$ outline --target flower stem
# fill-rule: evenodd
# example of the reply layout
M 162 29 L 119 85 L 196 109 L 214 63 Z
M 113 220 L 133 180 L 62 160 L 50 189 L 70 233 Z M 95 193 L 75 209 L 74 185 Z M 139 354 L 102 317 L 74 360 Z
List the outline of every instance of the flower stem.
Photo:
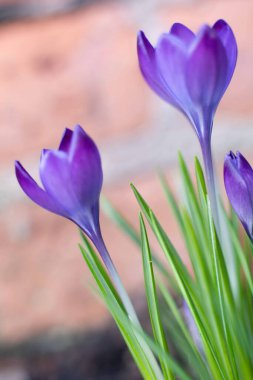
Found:
M 220 216 L 219 214 L 218 207 L 219 209 L 218 202 L 217 189 L 215 181 L 213 162 L 212 157 L 211 144 L 209 143 L 205 143 L 201 144 L 202 153 L 204 164 L 206 176 L 207 186 L 208 190 L 208 194 L 210 201 L 212 212 L 214 222 L 218 236 L 220 241 L 222 241 L 221 234 Z
M 227 267 L 228 267 L 228 273 L 233 291 L 236 296 L 238 291 L 236 272 L 235 261 L 227 224 L 225 220 L 219 200 L 218 195 L 217 187 L 215 179 L 213 163 L 211 147 L 211 142 L 201 144 L 201 146 L 204 164 L 206 176 L 207 185 L 210 202 L 214 223 L 216 230 L 222 249 Z
M 141 334 L 138 333 L 138 330 L 142 330 L 142 328 L 137 315 L 131 301 L 123 284 L 113 262 L 109 253 L 102 237 L 101 233 L 99 231 L 99 235 L 92 239 L 107 269 L 109 274 L 111 277 L 121 299 L 129 318 L 133 323 L 137 329 L 136 336 L 142 349 L 145 354 L 152 369 L 153 375 L 156 380 L 162 380 L 163 378 L 161 371 L 155 358 L 150 348 L 144 339 Z
M 139 324 L 138 318 L 135 311 L 131 301 L 126 291 L 125 287 L 124 287 L 117 271 L 109 253 L 102 237 L 102 236 L 95 242 L 94 243 L 112 279 L 117 290 L 126 310 L 129 317 L 132 321 Z

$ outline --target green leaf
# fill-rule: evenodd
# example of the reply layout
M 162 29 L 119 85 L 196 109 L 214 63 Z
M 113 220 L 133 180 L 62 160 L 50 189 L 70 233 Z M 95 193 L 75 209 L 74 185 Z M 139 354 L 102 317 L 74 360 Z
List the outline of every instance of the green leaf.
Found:
M 217 237 L 213 222 L 210 203 L 208 199 L 207 201 L 209 214 L 209 224 L 212 238 L 213 258 L 214 262 L 216 283 L 218 300 L 219 300 L 221 319 L 222 324 L 225 338 L 225 345 L 222 337 L 220 334 L 220 343 L 224 361 L 228 375 L 228 379 L 238 379 L 238 374 L 234 351 L 230 332 L 228 324 L 228 320 L 227 315 L 225 308 L 224 297 L 224 291 L 225 285 L 229 292 L 229 299 L 233 298 L 232 297 L 232 292 L 230 288 L 230 284 L 224 258 Z M 217 326 L 219 330 L 219 320 L 217 320 Z
M 252 275 L 251 271 L 250 264 L 247 260 L 245 253 L 238 238 L 238 236 L 235 230 L 234 229 L 232 224 L 229 225 L 233 244 L 235 248 L 235 253 L 243 270 L 246 279 L 252 296 L 253 296 L 253 284 Z
M 164 352 L 169 353 L 168 347 L 165 335 L 161 321 L 156 289 L 155 279 L 153 270 L 152 259 L 146 230 L 144 222 L 141 213 L 140 215 L 140 223 L 142 246 L 142 250 L 143 266 L 146 295 L 151 324 L 153 332 L 156 342 L 160 345 Z M 161 367 L 164 375 L 165 380 L 174 380 L 174 376 L 166 362 L 161 356 L 160 358 Z
M 102 199 L 102 208 L 105 214 L 124 232 L 137 246 L 141 248 L 141 239 L 138 232 L 137 231 L 127 220 L 110 202 L 110 201 L 103 196 Z M 163 264 L 158 257 L 156 253 L 153 252 L 153 259 L 154 263 L 157 268 L 165 278 L 168 278 L 169 274 Z
M 170 206 L 177 221 L 183 235 L 184 235 L 184 226 L 181 214 L 180 209 L 178 206 L 178 203 L 173 194 L 164 175 L 160 172 L 159 175 L 160 182 L 166 198 Z
M 196 193 L 189 171 L 181 153 L 179 153 L 179 162 L 185 196 L 187 205 L 190 213 L 193 226 L 197 236 L 204 256 L 207 262 L 209 257 L 208 252 L 208 244 L 207 246 L 208 238 L 208 232 L 206 220 L 206 214 L 202 212 L 204 209 L 199 200 Z M 195 169 L 197 176 L 197 182 L 199 182 L 199 185 L 203 192 L 206 191 L 204 179 L 200 164 L 196 160 L 195 165 Z
M 138 202 L 142 210 L 142 211 L 150 225 L 151 228 L 155 234 L 156 236 L 156 230 L 155 225 L 153 222 L 154 218 L 154 214 L 138 191 L 134 186 L 132 183 L 131 186 Z M 170 241 L 168 237 L 166 235 L 166 241 L 172 253 L 173 261 L 175 261 L 180 271 L 181 274 L 182 272 L 186 280 L 190 285 L 192 282 L 192 280 L 186 268 L 176 250 L 173 245 Z M 164 230 L 163 233 L 165 235 Z M 160 243 L 159 239 L 158 242 Z
M 191 357 L 190 364 L 192 365 L 193 359 L 195 363 L 193 370 L 198 373 L 200 379 L 211 380 L 210 373 L 206 363 L 204 362 L 202 357 L 194 342 L 184 321 L 180 312 L 179 311 L 175 301 L 169 292 L 161 281 L 159 281 L 158 284 L 162 295 L 177 324 L 182 336 L 181 338 L 182 342 L 181 349 L 186 349 L 185 346 L 187 343 L 188 347 L 188 356 Z M 167 315 L 168 313 L 163 312 L 162 316 L 166 315 L 165 319 L 168 326 L 171 322 Z M 174 327 L 168 331 L 174 331 Z M 178 344 L 177 340 L 175 343 Z M 178 331 L 178 335 L 180 334 Z
M 137 231 L 127 220 L 112 204 L 105 196 L 101 196 L 101 204 L 103 212 L 112 220 L 113 220 L 116 225 L 133 241 L 136 245 L 141 246 L 139 233 Z
M 142 345 L 132 327 L 130 323 L 121 322 L 124 315 L 125 316 L 124 321 L 129 320 L 127 315 L 121 304 L 115 296 L 115 292 L 111 288 L 111 284 L 107 282 L 108 278 L 103 271 L 95 258 L 96 254 L 92 249 L 90 251 L 84 250 L 82 246 L 80 246 L 81 252 L 85 261 L 91 272 L 98 286 L 99 293 L 104 300 L 116 323 L 132 355 L 132 356 L 142 375 L 145 380 L 163 380 L 159 373 L 154 368 Z
M 198 299 L 198 293 L 197 293 L 191 278 L 181 259 L 152 211 L 134 186 L 131 185 L 137 200 L 155 235 L 166 257 L 170 264 L 182 293 L 183 298 L 186 300 L 200 333 L 210 365 L 210 367 L 216 379 L 221 379 L 225 380 L 226 378 L 225 374 L 222 368 L 222 361 L 216 348 L 213 344 L 211 338 L 212 335 L 206 324 L 206 319 L 203 315 L 202 304 L 202 299 Z
M 120 306 L 125 310 L 124 306 L 119 295 L 112 282 L 105 268 L 95 252 L 89 241 L 82 231 L 80 230 L 79 229 L 80 235 L 81 237 L 87 252 L 90 254 L 94 263 L 101 274 L 104 280 Z M 80 248 L 82 252 L 83 255 L 85 251 L 82 246 L 80 246 Z

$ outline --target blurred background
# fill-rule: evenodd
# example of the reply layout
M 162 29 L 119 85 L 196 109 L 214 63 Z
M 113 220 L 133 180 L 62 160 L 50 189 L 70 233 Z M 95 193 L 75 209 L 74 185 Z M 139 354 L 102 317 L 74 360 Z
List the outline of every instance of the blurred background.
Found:
M 213 133 L 213 147 L 216 165 L 222 187 L 222 164 L 225 153 L 230 149 L 239 150 L 253 160 L 253 4 L 252 0 L 72 0 L 0 0 L 0 380 L 72 380 L 139 379 L 138 375 L 110 318 L 103 305 L 91 291 L 92 280 L 78 249 L 79 235 L 76 227 L 67 221 L 41 209 L 25 197 L 15 179 L 13 163 L 17 158 L 36 179 L 41 148 L 56 148 L 65 126 L 71 128 L 79 122 L 95 140 L 101 151 L 105 176 L 104 194 L 133 224 L 138 225 L 138 208 L 128 184 L 133 182 L 156 211 L 179 249 L 185 251 L 165 202 L 156 173 L 158 167 L 163 168 L 172 186 L 178 190 L 177 151 L 181 150 L 191 167 L 194 155 L 200 154 L 197 140 L 188 122 L 176 111 L 156 97 L 144 82 L 139 72 L 136 54 L 136 32 L 142 28 L 154 43 L 161 32 L 168 30 L 173 22 L 184 23 L 196 31 L 202 23 L 213 23 L 222 17 L 232 26 L 238 42 L 239 56 L 235 74 L 216 115 Z M 105 240 L 122 278 L 133 299 L 137 309 L 142 313 L 145 308 L 141 262 L 137 248 L 102 214 L 101 222 Z

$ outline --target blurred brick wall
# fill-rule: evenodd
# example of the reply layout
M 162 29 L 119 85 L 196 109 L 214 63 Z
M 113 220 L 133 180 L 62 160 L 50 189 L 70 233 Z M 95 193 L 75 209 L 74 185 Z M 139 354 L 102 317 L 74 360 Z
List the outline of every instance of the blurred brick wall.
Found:
M 130 1 L 98 2 L 71 13 L 49 18 L 22 20 L 0 25 L 0 218 L 0 336 L 2 340 L 16 341 L 45 330 L 58 331 L 88 327 L 103 323 L 107 313 L 88 288 L 90 277 L 76 245 L 79 240 L 77 229 L 67 221 L 41 210 L 24 197 L 15 180 L 12 162 L 17 158 L 37 177 L 38 160 L 41 148 L 55 148 L 64 128 L 80 123 L 97 142 L 102 152 L 106 183 L 104 192 L 133 222 L 137 223 L 138 210 L 128 185 L 132 179 L 167 226 L 178 247 L 184 252 L 173 221 L 167 209 L 154 173 L 155 167 L 159 165 L 165 168 L 172 185 L 177 186 L 176 158 L 178 149 L 182 150 L 190 162 L 198 150 L 197 142 L 193 132 L 183 117 L 152 94 L 143 81 L 139 73 L 136 55 L 136 31 L 143 27 L 154 42 L 161 31 L 169 29 L 172 23 L 178 21 L 186 24 L 195 30 L 204 22 L 212 23 L 219 18 L 224 18 L 233 26 L 239 45 L 239 58 L 235 76 L 218 112 L 214 130 L 214 150 L 220 168 L 224 153 L 229 149 L 244 149 L 245 154 L 252 152 L 253 132 L 252 124 L 253 104 L 253 51 L 252 28 L 253 2 L 244 0 L 147 2 Z M 121 275 L 131 293 L 142 292 L 142 274 L 140 257 L 135 247 L 102 216 L 102 226 L 106 241 Z

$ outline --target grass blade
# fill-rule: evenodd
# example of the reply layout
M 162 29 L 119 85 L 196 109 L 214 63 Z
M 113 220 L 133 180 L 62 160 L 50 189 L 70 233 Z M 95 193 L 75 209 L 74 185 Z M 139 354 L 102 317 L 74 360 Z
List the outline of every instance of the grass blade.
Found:
M 163 351 L 169 354 L 168 346 L 167 343 L 161 320 L 158 302 L 157 295 L 155 280 L 153 269 L 152 260 L 147 234 L 144 222 L 141 213 L 140 216 L 140 224 L 142 247 L 142 252 L 143 266 L 146 295 L 151 324 L 154 336 L 156 341 L 161 347 Z M 175 380 L 174 376 L 163 357 L 159 357 L 161 365 L 165 380 Z

